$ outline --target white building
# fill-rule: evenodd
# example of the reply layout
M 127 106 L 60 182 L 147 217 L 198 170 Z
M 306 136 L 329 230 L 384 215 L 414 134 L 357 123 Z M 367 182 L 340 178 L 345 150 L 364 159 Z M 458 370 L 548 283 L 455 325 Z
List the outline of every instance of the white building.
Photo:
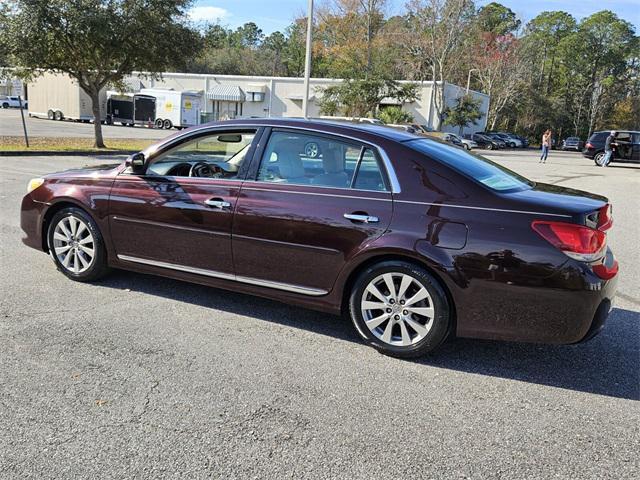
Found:
M 201 108 L 203 121 L 209 121 L 242 117 L 303 117 L 302 107 L 304 91 L 303 78 L 219 75 L 178 73 L 163 73 L 158 81 L 135 74 L 124 80 L 131 92 L 137 92 L 144 88 L 168 89 L 199 92 L 202 96 Z M 421 82 L 418 101 L 402 105 L 403 109 L 413 115 L 415 123 L 426 125 L 437 130 L 457 132 L 458 128 L 441 125 L 434 105 L 433 82 Z M 342 82 L 337 79 L 322 79 L 312 78 L 310 84 L 309 117 L 321 117 L 318 100 L 322 95 L 322 88 Z M 45 97 L 54 98 L 56 90 L 61 89 L 60 80 L 75 83 L 64 75 L 45 75 L 34 80 L 33 86 L 44 91 L 51 90 L 48 96 L 45 92 Z M 471 90 L 470 94 L 480 101 L 480 109 L 483 116 L 476 124 L 465 128 L 464 134 L 484 130 L 489 102 L 487 95 Z M 445 84 L 443 89 L 438 89 L 439 94 L 444 96 L 444 106 L 452 106 L 458 97 L 465 94 L 465 89 L 451 84 Z M 399 104 L 395 99 L 384 99 L 380 106 Z
M 194 90 L 203 92 L 202 111 L 208 114 L 207 118 L 211 120 L 244 117 L 303 117 L 302 107 L 304 91 L 303 78 L 219 75 L 176 73 L 163 73 L 160 80 L 146 80 L 133 76 L 127 80 L 134 90 L 139 90 L 143 86 L 154 88 L 166 88 L 180 90 Z M 403 109 L 412 114 L 416 123 L 424 124 L 436 129 L 441 128 L 432 96 L 433 82 L 421 82 L 419 100 L 403 105 Z M 321 117 L 317 100 L 321 97 L 322 88 L 342 81 L 343 80 L 311 78 L 310 85 L 309 117 Z M 466 128 L 464 133 L 476 132 L 484 129 L 489 102 L 489 95 L 470 90 L 470 94 L 480 101 L 480 110 L 483 116 L 477 123 Z M 449 106 L 453 105 L 456 99 L 466 93 L 464 88 L 446 83 L 444 90 L 444 105 Z M 442 130 L 458 133 L 458 128 L 442 125 Z M 384 99 L 383 104 L 399 104 L 394 99 Z

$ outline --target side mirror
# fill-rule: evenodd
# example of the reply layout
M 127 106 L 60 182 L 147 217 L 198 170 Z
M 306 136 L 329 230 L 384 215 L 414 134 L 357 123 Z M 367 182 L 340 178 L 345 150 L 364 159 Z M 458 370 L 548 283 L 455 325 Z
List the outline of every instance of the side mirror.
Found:
M 128 157 L 125 162 L 126 167 L 130 168 L 133 173 L 140 173 L 143 171 L 145 163 L 145 156 L 143 152 L 138 152 Z

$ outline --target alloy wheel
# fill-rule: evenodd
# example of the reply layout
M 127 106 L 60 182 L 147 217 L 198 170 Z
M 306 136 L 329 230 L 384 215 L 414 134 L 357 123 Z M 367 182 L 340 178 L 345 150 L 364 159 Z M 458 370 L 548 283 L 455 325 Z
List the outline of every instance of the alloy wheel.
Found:
M 71 215 L 61 219 L 55 227 L 53 235 L 53 249 L 58 260 L 63 267 L 68 271 L 74 274 L 80 274 L 88 270 L 94 261 L 96 244 L 93 236 L 87 224 L 81 219 L 75 216 Z
M 389 272 L 378 276 L 371 281 L 364 290 L 360 305 L 362 317 L 366 325 L 373 335 L 385 343 L 394 346 L 411 346 L 422 340 L 430 331 L 434 323 L 435 310 L 433 301 L 426 287 L 416 278 L 408 274 L 396 272 Z

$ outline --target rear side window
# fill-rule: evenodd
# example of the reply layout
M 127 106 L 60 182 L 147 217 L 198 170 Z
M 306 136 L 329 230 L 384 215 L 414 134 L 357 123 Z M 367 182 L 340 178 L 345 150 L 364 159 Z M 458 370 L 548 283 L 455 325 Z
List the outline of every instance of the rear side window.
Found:
M 631 134 L 627 132 L 621 132 L 616 135 L 616 140 L 626 142 L 630 142 L 631 140 Z
M 406 145 L 424 154 L 449 166 L 453 169 L 493 190 L 502 192 L 523 190 L 533 187 L 533 182 L 500 165 L 490 161 L 485 158 L 471 154 L 462 149 L 419 139 L 407 142 Z
M 257 181 L 339 188 L 350 188 L 386 191 L 385 185 L 377 157 L 372 150 L 356 143 L 322 135 L 293 132 L 277 131 L 271 134 L 260 164 Z

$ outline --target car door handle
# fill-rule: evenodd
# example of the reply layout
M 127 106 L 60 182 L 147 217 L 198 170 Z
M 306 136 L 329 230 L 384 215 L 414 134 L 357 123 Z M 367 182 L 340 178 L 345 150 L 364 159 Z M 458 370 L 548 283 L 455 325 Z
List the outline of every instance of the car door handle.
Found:
M 222 209 L 230 208 L 232 204 L 228 202 L 218 198 L 213 198 L 211 199 L 205 200 L 205 204 L 211 207 Z
M 346 219 L 350 220 L 354 222 L 365 223 L 375 223 L 379 222 L 379 218 L 374 216 L 370 216 L 365 214 L 356 214 L 354 213 L 350 214 L 346 213 L 342 216 Z

